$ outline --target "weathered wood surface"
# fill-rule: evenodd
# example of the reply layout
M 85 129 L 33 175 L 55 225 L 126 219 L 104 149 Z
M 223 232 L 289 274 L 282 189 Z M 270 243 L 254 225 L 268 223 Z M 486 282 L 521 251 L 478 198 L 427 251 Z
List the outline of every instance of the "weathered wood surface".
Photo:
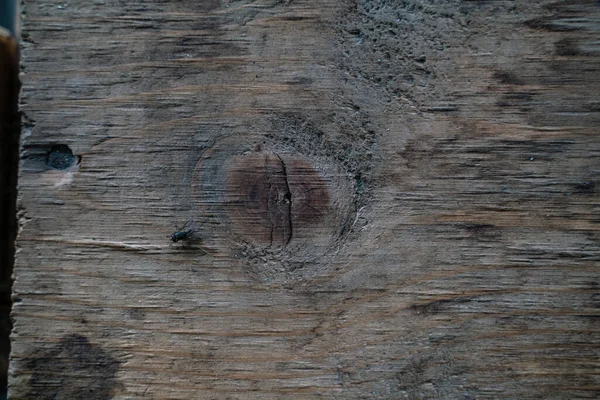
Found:
M 93 2 L 87 1 L 49 2 L 27 1 L 23 10 L 22 107 L 24 122 L 19 189 L 20 218 L 14 299 L 10 391 L 13 398 L 107 399 L 446 398 L 596 398 L 600 396 L 599 265 L 600 257 L 598 182 L 600 167 L 600 4 L 596 1 L 346 1 L 298 0 Z M 190 218 L 197 221 L 202 241 L 172 244 L 167 236 Z

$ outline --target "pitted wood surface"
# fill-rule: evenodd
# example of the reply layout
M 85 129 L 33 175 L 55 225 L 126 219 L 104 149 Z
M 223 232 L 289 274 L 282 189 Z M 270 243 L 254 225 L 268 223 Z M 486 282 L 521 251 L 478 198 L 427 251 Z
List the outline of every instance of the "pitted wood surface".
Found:
M 24 121 L 19 188 L 19 232 L 14 295 L 10 398 L 298 399 L 427 398 L 596 398 L 600 395 L 598 310 L 600 250 L 598 187 L 600 158 L 600 46 L 600 6 L 597 1 L 480 2 L 451 0 L 253 1 L 27 2 L 23 9 L 22 108 Z M 202 241 L 172 244 L 167 235 L 191 218 L 197 222 Z M 69 146 L 75 158 L 65 169 L 48 166 L 48 151 L 58 144 Z

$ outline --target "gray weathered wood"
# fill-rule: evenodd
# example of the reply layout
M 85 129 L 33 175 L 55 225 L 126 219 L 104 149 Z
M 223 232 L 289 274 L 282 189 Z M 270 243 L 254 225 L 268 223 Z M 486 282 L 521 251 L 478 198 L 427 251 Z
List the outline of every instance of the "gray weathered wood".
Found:
M 600 7 L 597 1 L 341 1 L 293 0 L 90 2 L 51 3 L 31 0 L 23 10 L 22 105 L 24 120 L 19 188 L 20 223 L 14 296 L 10 391 L 13 398 L 105 399 L 448 398 L 597 398 L 600 394 L 598 308 L 599 291 L 600 49 Z M 167 236 L 189 219 L 197 221 L 201 241 L 171 243 Z

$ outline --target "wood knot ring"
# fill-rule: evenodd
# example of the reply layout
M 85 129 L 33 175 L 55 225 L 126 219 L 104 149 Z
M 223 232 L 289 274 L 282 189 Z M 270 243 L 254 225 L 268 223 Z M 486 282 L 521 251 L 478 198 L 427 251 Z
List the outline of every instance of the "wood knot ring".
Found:
M 330 205 L 330 196 L 326 182 L 307 161 L 289 156 L 282 156 L 274 152 L 262 151 L 245 155 L 233 157 L 227 179 L 225 202 L 225 208 L 235 231 L 245 239 L 260 245 L 285 246 L 297 235 L 303 236 L 312 225 L 319 222 L 328 212 Z

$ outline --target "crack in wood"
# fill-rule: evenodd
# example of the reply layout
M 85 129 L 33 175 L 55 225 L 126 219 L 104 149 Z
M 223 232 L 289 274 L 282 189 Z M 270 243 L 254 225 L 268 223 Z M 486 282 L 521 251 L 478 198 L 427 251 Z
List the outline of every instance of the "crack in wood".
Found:
M 272 186 L 271 180 L 272 172 L 269 166 L 269 159 L 268 155 L 265 155 L 265 162 L 266 174 L 268 178 L 269 186 L 266 195 L 266 208 L 268 217 L 270 224 L 270 237 L 269 246 L 272 246 L 273 242 L 274 224 L 270 211 L 270 198 Z
M 284 244 L 288 245 L 293 236 L 293 226 L 292 209 L 293 205 L 292 200 L 292 196 L 289 184 L 287 171 L 286 166 L 283 160 L 279 154 L 275 153 L 281 164 L 283 171 L 284 179 L 286 187 L 286 192 L 284 198 L 289 202 L 288 213 L 288 225 L 290 233 L 287 242 Z
M 330 197 L 327 183 L 314 168 L 311 162 L 288 154 L 278 154 L 272 151 L 261 151 L 235 157 L 227 175 L 227 193 L 224 204 L 226 212 L 230 216 L 234 231 L 253 243 L 268 247 L 285 247 L 293 240 L 304 240 L 308 237 L 312 237 L 310 232 L 313 228 L 320 233 L 318 226 L 330 211 Z

